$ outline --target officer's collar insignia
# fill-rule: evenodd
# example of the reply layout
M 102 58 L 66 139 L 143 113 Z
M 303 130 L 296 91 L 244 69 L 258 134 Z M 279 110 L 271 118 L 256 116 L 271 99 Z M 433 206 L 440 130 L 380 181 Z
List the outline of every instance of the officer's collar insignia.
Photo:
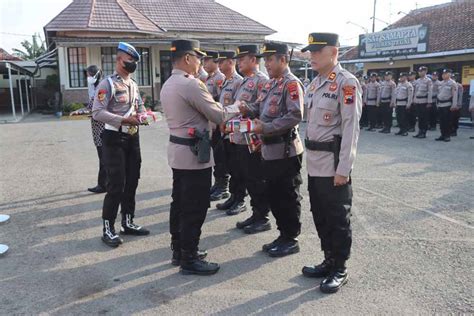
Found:
M 333 72 L 329 75 L 328 80 L 333 81 L 336 77 L 336 73 L 334 72 Z

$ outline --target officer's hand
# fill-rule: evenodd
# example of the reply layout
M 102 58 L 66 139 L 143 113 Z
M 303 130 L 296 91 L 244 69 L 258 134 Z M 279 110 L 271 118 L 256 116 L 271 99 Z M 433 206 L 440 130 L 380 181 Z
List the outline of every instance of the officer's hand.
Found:
M 247 104 L 243 101 L 241 102 L 240 102 L 239 106 L 239 110 L 242 115 L 245 116 L 248 114 L 248 109 Z
M 140 122 L 137 116 L 135 115 L 128 117 L 122 119 L 122 124 L 125 125 L 136 126 L 140 125 Z
M 451 107 L 450 110 L 451 112 L 455 112 L 459 110 L 457 107 Z
M 432 107 L 431 103 L 428 103 L 427 106 L 427 108 L 431 108 Z
M 223 124 L 222 122 L 219 126 L 219 129 L 222 134 L 226 134 L 225 129 L 226 125 L 225 121 Z
M 261 152 L 262 143 L 260 141 L 259 143 L 255 145 L 254 153 L 255 152 Z
M 253 121 L 254 127 L 252 131 L 253 132 L 257 134 L 263 134 L 263 122 L 258 119 L 256 119 Z
M 470 108 L 469 109 L 470 112 L 474 112 L 474 107 L 472 107 Z
M 349 180 L 349 177 L 347 177 L 336 174 L 334 178 L 334 186 L 341 186 L 347 184 Z

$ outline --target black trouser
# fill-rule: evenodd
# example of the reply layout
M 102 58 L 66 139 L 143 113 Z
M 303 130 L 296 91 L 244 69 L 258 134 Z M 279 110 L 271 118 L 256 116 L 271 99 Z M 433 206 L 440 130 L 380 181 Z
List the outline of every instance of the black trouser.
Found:
M 172 200 L 170 210 L 170 231 L 173 245 L 173 249 L 182 249 L 189 252 L 194 252 L 198 250 L 199 241 L 201 233 L 201 228 L 205 220 L 208 209 L 210 205 L 209 199 L 211 183 L 211 168 L 197 170 L 188 170 L 172 169 L 173 177 Z
M 133 219 L 135 211 L 135 196 L 140 176 L 141 158 L 139 136 L 138 132 L 133 136 L 125 133 L 106 130 L 103 133 L 103 143 L 102 150 L 103 160 L 106 171 L 107 181 L 106 188 L 107 192 L 104 199 L 102 218 L 110 221 L 113 225 L 117 215 L 119 204 L 121 207 L 121 211 L 122 215 L 131 214 Z
M 252 207 L 254 217 L 258 220 L 262 219 L 267 218 L 268 214 L 270 210 L 270 205 L 266 195 L 266 183 L 264 179 L 263 165 L 263 161 L 260 152 L 250 153 L 247 148 L 246 155 L 246 167 L 247 171 L 246 176 L 246 186 L 251 199 L 250 203 Z
M 376 126 L 378 127 L 383 125 L 383 111 L 379 108 L 381 107 L 377 107 L 376 112 Z
M 420 131 L 427 131 L 428 129 L 428 125 L 429 113 L 428 104 L 426 103 L 417 103 L 415 104 L 414 105 L 416 110 L 416 114 L 418 118 L 418 127 Z
M 276 220 L 277 226 L 282 236 L 289 238 L 295 238 L 300 234 L 301 226 L 300 218 L 301 210 L 301 203 L 302 197 L 300 193 L 300 186 L 302 183 L 302 178 L 300 173 L 302 162 L 302 155 L 284 159 L 272 160 L 263 160 L 264 177 L 266 181 L 266 197 L 269 202 L 272 213 Z
M 362 108 L 362 113 L 360 121 L 360 125 L 363 127 L 364 127 L 368 126 L 368 114 L 367 107 L 365 104 Z
M 414 104 L 412 104 L 410 108 L 406 110 L 406 114 L 408 127 L 410 129 L 415 127 L 417 119 L 416 118 L 416 105 Z
M 451 115 L 450 106 L 445 106 L 447 107 L 438 107 L 438 113 L 440 121 L 440 126 L 441 136 L 445 137 L 449 137 L 450 136 L 452 131 L 451 126 Z
M 406 114 L 406 106 L 402 106 L 398 105 L 397 107 L 396 105 L 396 116 L 398 124 L 399 127 L 401 132 L 406 132 L 408 129 Z
M 227 164 L 226 150 L 223 138 L 220 131 L 218 126 L 214 132 L 213 131 L 211 144 L 212 146 L 215 165 L 214 168 L 214 178 L 217 179 L 222 178 L 229 179 L 229 172 Z
M 386 129 L 390 129 L 392 126 L 392 116 L 393 110 L 390 106 L 390 102 L 381 102 L 380 105 L 379 112 L 380 110 L 382 116 L 383 126 Z
M 374 129 L 377 123 L 377 119 L 378 107 L 375 105 L 367 105 L 368 118 L 369 122 L 369 127 Z
M 429 124 L 430 128 L 436 128 L 437 122 L 437 111 L 436 102 L 434 102 L 431 104 L 431 108 L 429 108 Z M 435 99 L 435 97 L 432 98 Z
M 228 142 L 226 147 L 227 149 L 226 153 L 228 157 L 228 168 L 231 176 L 230 183 L 230 191 L 238 201 L 243 201 L 245 197 L 246 193 L 246 174 L 248 173 L 246 161 L 248 152 L 248 147 L 245 145 L 239 145 L 232 143 Z
M 103 187 L 101 188 L 106 188 L 106 171 L 103 160 L 102 147 L 103 146 L 98 146 L 96 147 L 99 160 L 98 183 L 97 181 L 98 186 Z
M 461 114 L 461 112 L 460 110 L 456 110 L 456 111 L 451 112 L 451 132 L 456 133 L 459 127 L 459 122 Z
M 321 241 L 321 250 L 332 253 L 334 259 L 344 261 L 350 257 L 350 253 L 352 241 L 352 232 L 350 223 L 352 200 L 352 191 L 351 180 L 346 184 L 342 186 L 334 186 L 334 177 L 314 177 L 308 176 L 308 189 L 310 198 L 311 210 L 318 235 Z

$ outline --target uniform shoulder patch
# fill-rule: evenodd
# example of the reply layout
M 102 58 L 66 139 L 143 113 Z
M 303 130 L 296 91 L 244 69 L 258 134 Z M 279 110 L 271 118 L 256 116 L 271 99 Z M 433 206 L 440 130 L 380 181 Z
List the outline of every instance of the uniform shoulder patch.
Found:
M 352 85 L 346 85 L 342 87 L 343 92 L 343 96 L 344 102 L 345 105 L 349 105 L 354 103 L 355 91 L 356 87 Z
M 107 90 L 105 89 L 100 89 L 98 92 L 98 100 L 102 102 L 104 99 L 105 101 L 106 93 L 107 95 Z
M 294 81 L 292 81 L 287 84 L 289 85 L 287 85 L 291 100 L 297 100 L 299 99 L 298 82 Z

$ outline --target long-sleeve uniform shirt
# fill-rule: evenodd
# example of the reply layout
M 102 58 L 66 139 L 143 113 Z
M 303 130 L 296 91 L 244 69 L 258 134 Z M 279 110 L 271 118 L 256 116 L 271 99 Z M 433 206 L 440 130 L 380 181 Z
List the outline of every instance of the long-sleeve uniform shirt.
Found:
M 377 104 L 384 103 L 390 103 L 390 105 L 394 105 L 395 101 L 395 93 L 396 85 L 394 81 L 392 80 L 388 81 L 384 80 L 380 85 L 380 86 L 377 97 Z
M 366 86 L 366 93 L 364 102 L 365 104 L 370 106 L 374 106 L 378 105 L 377 102 L 380 86 L 379 82 L 374 81 L 376 82 L 369 82 Z
M 146 111 L 139 93 L 138 84 L 132 79 L 125 81 L 116 73 L 115 73 L 101 81 L 97 87 L 93 105 L 92 107 L 93 119 L 105 123 L 105 128 L 108 129 L 114 128 L 119 130 L 123 118 L 134 113 L 140 113 Z
M 441 81 L 437 80 L 432 80 L 432 103 L 436 103 L 438 94 L 439 92 L 439 88 L 441 84 Z
M 447 79 L 449 80 L 443 80 L 440 85 L 439 88 L 437 99 L 438 99 L 437 103 L 437 107 L 450 107 L 454 109 L 457 108 L 458 100 L 458 87 L 457 83 L 453 80 L 451 79 Z
M 207 80 L 206 78 L 205 84 L 209 92 L 212 96 L 215 101 L 218 101 L 221 91 L 222 84 L 223 84 L 225 80 L 225 76 L 221 71 L 217 70 L 213 73 L 208 75 Z
M 423 77 L 425 78 L 420 78 L 416 80 L 416 84 L 414 86 L 414 98 L 413 103 L 418 104 L 423 104 L 432 103 L 432 86 L 433 84 L 431 79 L 427 77 Z
M 413 98 L 414 89 L 412 85 L 407 81 L 403 82 L 405 83 L 399 82 L 395 90 L 395 102 L 396 106 L 405 106 L 408 108 L 411 106 Z
M 201 132 L 209 129 L 209 123 L 220 124 L 240 114 L 238 107 L 235 104 L 224 107 L 213 99 L 203 82 L 182 70 L 173 69 L 171 77 L 164 84 L 161 91 L 160 96 L 165 116 L 171 135 L 183 138 L 192 138 L 189 134 L 189 129 L 193 128 Z M 196 155 L 192 152 L 190 147 L 185 145 L 177 144 L 170 142 L 168 148 L 168 163 L 170 167 L 175 169 L 190 170 L 206 169 L 214 165 L 213 155 L 211 153 L 211 160 L 207 163 L 199 163 Z
M 303 117 L 303 91 L 301 81 L 287 68 L 281 78 L 273 78 L 266 83 L 263 88 L 255 103 L 248 104 L 251 117 L 259 117 L 263 124 L 263 133 L 262 137 L 271 136 L 285 135 L 294 128 L 297 128 Z M 265 144 L 264 140 L 262 147 L 262 156 L 264 160 L 276 160 L 285 158 L 285 143 Z M 295 138 L 291 140 L 289 148 L 289 158 L 303 153 L 303 146 L 298 133 Z
M 308 89 L 307 93 L 310 99 L 306 137 L 309 141 L 326 142 L 333 141 L 333 138 L 336 134 L 342 136 L 341 147 L 339 155 L 339 163 L 336 171 L 334 167 L 334 154 L 330 152 L 307 150 L 307 169 L 310 176 L 317 177 L 332 177 L 336 174 L 343 176 L 349 176 L 355 160 L 358 138 L 360 130 L 359 126 L 359 122 L 362 111 L 362 89 L 359 82 L 351 73 L 344 69 L 338 63 L 327 78 L 319 76 L 314 79 L 312 83 L 313 88 Z M 376 85 L 372 85 L 375 91 Z M 376 93 L 370 96 L 376 97 Z
M 261 71 L 256 71 L 249 76 L 244 77 L 242 83 L 237 91 L 235 96 L 235 100 L 243 101 L 249 104 L 255 103 L 266 82 L 270 79 Z M 245 139 L 242 134 L 238 131 L 234 131 L 233 138 L 233 142 L 237 144 L 246 145 Z

